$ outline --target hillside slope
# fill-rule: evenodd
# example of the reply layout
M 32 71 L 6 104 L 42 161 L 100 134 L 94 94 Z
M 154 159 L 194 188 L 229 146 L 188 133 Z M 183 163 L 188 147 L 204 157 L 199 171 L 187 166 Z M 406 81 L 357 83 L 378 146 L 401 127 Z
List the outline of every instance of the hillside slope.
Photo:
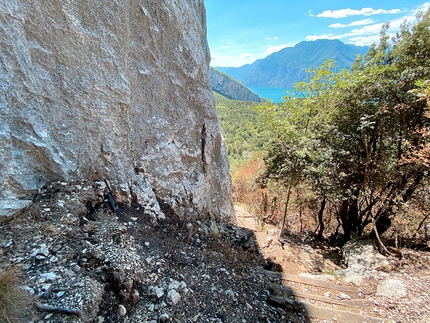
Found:
M 261 102 L 261 98 L 242 84 L 237 81 L 228 75 L 219 71 L 214 68 L 210 68 L 210 80 L 213 91 L 214 91 L 228 98 L 235 100 L 239 100 L 255 102 Z

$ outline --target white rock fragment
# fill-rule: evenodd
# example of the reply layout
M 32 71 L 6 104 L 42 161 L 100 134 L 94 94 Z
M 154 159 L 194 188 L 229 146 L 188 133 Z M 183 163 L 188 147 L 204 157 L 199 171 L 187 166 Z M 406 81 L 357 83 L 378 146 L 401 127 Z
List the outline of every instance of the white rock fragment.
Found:
M 402 281 L 394 279 L 387 279 L 379 283 L 377 287 L 377 291 L 376 295 L 381 296 L 383 296 L 393 298 L 400 298 L 405 297 L 407 296 L 407 292 L 405 286 Z
M 125 316 L 127 312 L 126 308 L 122 305 L 119 305 L 118 310 L 120 316 L 123 317 Z
M 268 230 L 268 234 L 271 236 L 275 236 L 277 233 L 277 229 L 275 228 L 270 229 Z
M 155 295 L 157 298 L 161 298 L 164 294 L 164 289 L 160 287 L 155 287 L 153 290 Z
M 335 296 L 339 299 L 344 300 L 350 300 L 351 298 L 350 296 L 342 292 L 340 293 L 339 293 Z
M 168 289 L 171 290 L 175 290 L 179 289 L 180 285 L 181 284 L 177 281 L 173 281 L 169 284 Z
M 171 289 L 173 290 L 169 290 L 168 295 L 169 300 L 172 305 L 176 305 L 180 300 L 181 299 L 181 295 L 175 290 Z
M 215 237 L 216 239 L 219 235 L 219 230 L 217 224 L 216 225 L 215 221 L 211 220 L 210 231 L 211 235 Z
M 273 242 L 273 238 L 269 236 L 266 241 L 262 247 L 264 250 L 264 248 L 268 248 L 272 243 Z

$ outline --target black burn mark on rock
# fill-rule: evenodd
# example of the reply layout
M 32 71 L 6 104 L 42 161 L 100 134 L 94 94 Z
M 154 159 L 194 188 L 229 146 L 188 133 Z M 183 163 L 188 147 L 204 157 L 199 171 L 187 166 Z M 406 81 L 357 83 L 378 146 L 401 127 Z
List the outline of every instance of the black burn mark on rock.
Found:
M 205 151 L 207 136 L 205 122 L 202 127 L 201 134 L 201 147 L 202 163 L 203 173 L 206 174 L 206 164 Z

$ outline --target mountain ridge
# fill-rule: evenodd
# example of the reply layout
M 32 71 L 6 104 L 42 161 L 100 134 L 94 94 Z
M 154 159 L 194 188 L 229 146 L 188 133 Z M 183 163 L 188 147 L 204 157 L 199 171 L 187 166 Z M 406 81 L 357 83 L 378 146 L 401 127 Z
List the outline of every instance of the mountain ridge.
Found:
M 245 86 L 229 75 L 216 69 L 212 67 L 210 69 L 210 81 L 213 91 L 218 93 L 230 99 L 236 100 L 240 100 L 252 102 L 261 102 L 261 98 L 256 94 L 250 90 Z
M 216 67 L 216 69 L 226 73 L 243 84 L 248 87 L 262 87 L 285 88 L 293 87 L 295 83 L 302 81 L 307 77 L 306 69 L 319 66 L 328 59 L 334 59 L 338 68 L 350 68 L 359 54 L 363 55 L 368 51 L 369 46 L 357 46 L 349 44 L 345 44 L 338 40 L 317 40 L 315 41 L 304 41 L 297 44 L 293 47 L 288 47 L 272 54 L 263 59 L 260 59 L 251 64 L 244 65 L 240 67 Z

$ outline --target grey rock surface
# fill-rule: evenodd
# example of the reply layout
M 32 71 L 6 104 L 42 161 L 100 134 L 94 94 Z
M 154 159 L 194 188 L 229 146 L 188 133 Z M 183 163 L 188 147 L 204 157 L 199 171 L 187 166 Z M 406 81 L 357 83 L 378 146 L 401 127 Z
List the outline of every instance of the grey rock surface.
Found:
M 22 214 L 32 203 L 32 201 L 30 200 L 1 200 L 0 203 L 0 224 Z
M 374 246 L 371 240 L 351 240 L 344 245 L 344 260 L 348 267 L 346 269 L 337 271 L 338 275 L 344 276 L 345 282 L 351 282 L 358 286 L 362 284 L 364 279 L 368 278 L 372 278 L 378 268 L 389 265 L 387 258 L 381 254 L 379 252 Z
M 232 78 L 226 74 L 215 69 L 211 67 L 210 72 L 210 80 L 213 90 L 218 93 L 230 99 L 247 101 L 256 102 L 260 102 L 262 101 L 260 97 L 238 81 Z
M 47 183 L 55 181 L 96 180 L 108 179 L 114 188 L 126 188 L 134 199 L 139 200 L 139 183 L 145 183 L 144 192 L 154 192 L 154 204 L 166 205 L 181 218 L 213 217 L 218 219 L 233 216 L 229 172 L 226 150 L 221 135 L 209 80 L 209 66 L 210 58 L 206 35 L 205 9 L 203 0 L 131 0 L 111 1 L 103 0 L 51 1 L 5 0 L 0 3 L 0 181 L 0 199 L 16 199 L 30 196 Z
M 379 253 L 379 252 L 374 246 L 372 240 L 351 240 L 344 245 L 344 253 L 345 261 L 349 267 L 354 266 L 362 266 L 369 269 L 376 269 L 380 267 L 387 266 L 389 263 L 386 257 Z

